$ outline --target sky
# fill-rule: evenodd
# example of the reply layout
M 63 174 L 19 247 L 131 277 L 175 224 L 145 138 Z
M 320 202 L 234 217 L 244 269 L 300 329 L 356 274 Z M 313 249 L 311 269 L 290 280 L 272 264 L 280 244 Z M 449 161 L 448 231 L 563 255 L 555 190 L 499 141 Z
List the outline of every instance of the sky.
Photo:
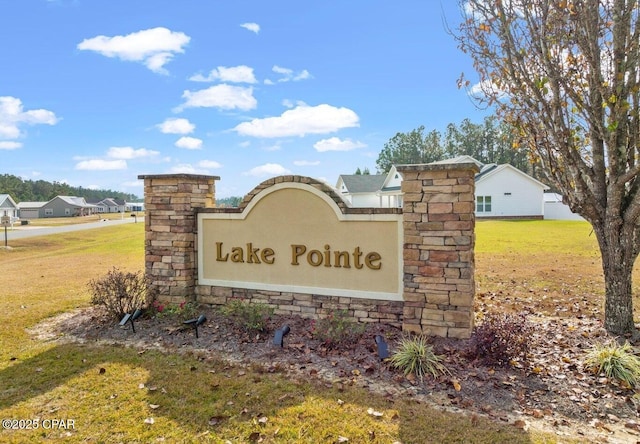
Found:
M 443 131 L 449 123 L 459 124 L 465 117 L 479 123 L 487 113 L 477 109 L 465 90 L 456 87 L 461 73 L 473 79 L 472 61 L 458 49 L 446 26 L 454 28 L 460 17 L 456 0 L 325 0 L 321 1 L 247 0 L 0 0 L 0 174 L 12 174 L 25 179 L 64 182 L 76 187 L 107 189 L 143 196 L 143 185 L 138 175 L 184 173 L 220 176 L 215 188 L 217 197 L 243 196 L 267 178 L 287 173 L 309 176 L 335 184 L 340 174 L 353 174 L 358 167 L 376 173 L 376 160 L 385 143 L 398 132 L 408 132 L 420 126 Z

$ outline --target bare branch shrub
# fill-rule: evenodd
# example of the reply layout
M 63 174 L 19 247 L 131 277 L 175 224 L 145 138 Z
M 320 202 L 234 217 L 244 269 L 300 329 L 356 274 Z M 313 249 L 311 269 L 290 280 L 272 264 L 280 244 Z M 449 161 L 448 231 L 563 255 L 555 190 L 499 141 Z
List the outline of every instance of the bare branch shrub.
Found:
M 117 319 L 123 318 L 124 314 L 129 313 L 138 308 L 145 308 L 156 298 L 150 289 L 148 281 L 143 272 L 139 271 L 135 273 L 121 271 L 115 267 L 106 274 L 100 278 L 89 281 L 88 285 L 92 295 L 91 300 L 91 304 L 103 306 L 109 315 Z

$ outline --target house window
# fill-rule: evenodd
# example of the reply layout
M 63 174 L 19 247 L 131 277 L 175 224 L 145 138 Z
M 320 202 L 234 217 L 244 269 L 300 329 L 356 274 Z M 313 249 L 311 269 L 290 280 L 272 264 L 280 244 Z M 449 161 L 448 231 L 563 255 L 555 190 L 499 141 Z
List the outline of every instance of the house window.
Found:
M 65 215 L 68 216 L 71 214 L 71 210 L 69 208 L 65 208 Z
M 476 199 L 476 211 L 480 213 L 481 212 L 490 212 L 492 211 L 491 206 L 491 196 L 477 196 Z

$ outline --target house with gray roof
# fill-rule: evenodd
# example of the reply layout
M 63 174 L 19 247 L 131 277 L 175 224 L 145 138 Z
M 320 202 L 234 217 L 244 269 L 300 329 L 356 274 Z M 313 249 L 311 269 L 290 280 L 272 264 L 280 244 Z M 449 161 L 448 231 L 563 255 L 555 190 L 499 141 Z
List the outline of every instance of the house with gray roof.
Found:
M 19 215 L 20 219 L 24 220 L 37 219 L 45 216 L 40 216 L 40 209 L 48 202 L 30 201 L 23 201 L 18 203 Z
M 387 176 L 388 175 L 357 175 L 340 175 L 336 184 L 336 188 L 343 198 L 354 207 L 380 207 L 379 199 L 376 194 L 381 188 Z
M 0 216 L 9 216 L 12 222 L 18 219 L 18 207 L 16 203 L 9 194 L 0 194 Z
M 87 203 L 83 197 L 69 196 L 57 196 L 47 202 L 21 202 L 18 204 L 21 219 L 51 218 L 56 217 L 63 217 L 86 216 L 98 213 L 96 205 Z
M 99 201 L 90 203 L 96 206 L 98 213 L 122 213 L 126 211 L 127 205 L 125 201 L 121 199 L 111 198 L 106 198 Z

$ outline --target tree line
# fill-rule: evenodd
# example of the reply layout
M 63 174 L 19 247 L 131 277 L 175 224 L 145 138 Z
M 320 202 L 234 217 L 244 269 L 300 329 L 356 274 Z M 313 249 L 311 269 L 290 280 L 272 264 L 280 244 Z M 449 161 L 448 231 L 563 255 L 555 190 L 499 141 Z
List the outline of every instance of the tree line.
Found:
M 426 133 L 424 125 L 407 133 L 398 133 L 385 143 L 377 159 L 376 164 L 378 173 L 383 174 L 387 173 L 393 164 L 404 164 L 427 163 L 468 155 L 485 164 L 509 164 L 538 179 L 542 179 L 538 164 L 532 162 L 526 151 L 519 148 L 518 137 L 513 128 L 495 116 L 487 116 L 482 123 L 474 123 L 465 118 L 459 125 L 452 123 L 448 124 L 444 133 L 434 129 Z
M 107 198 L 114 198 L 132 202 L 142 200 L 134 194 L 119 192 L 111 190 L 91 189 L 80 187 L 74 187 L 65 183 L 57 182 L 50 182 L 43 180 L 25 180 L 17 176 L 3 173 L 0 177 L 0 194 L 9 194 L 17 203 L 25 201 L 48 201 L 59 195 L 83 197 L 88 201 L 98 201 Z

